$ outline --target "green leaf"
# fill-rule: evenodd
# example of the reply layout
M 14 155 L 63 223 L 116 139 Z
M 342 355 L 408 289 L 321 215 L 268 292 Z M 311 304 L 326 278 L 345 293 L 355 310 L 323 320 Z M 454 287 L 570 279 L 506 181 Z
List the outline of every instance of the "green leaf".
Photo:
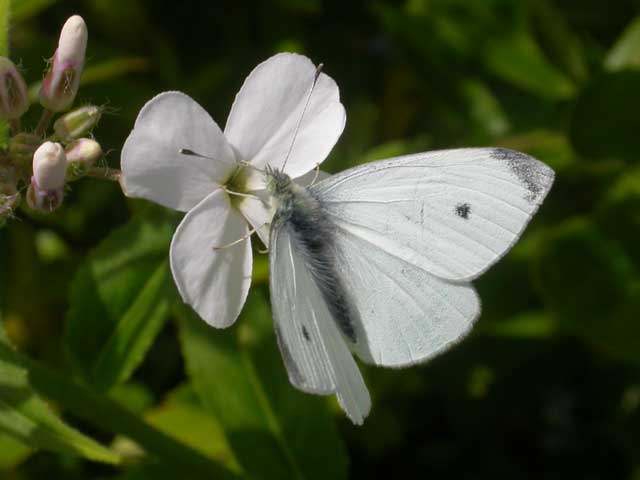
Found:
M 0 434 L 0 470 L 5 470 L 11 468 L 13 468 L 28 458 L 33 452 L 34 449 L 16 440 L 12 437 L 5 434 Z
M 627 255 L 633 260 L 635 268 L 640 272 L 640 248 L 638 248 L 638 240 L 640 236 L 640 170 L 636 169 L 631 171 L 627 170 L 613 186 L 609 188 L 605 197 L 598 207 L 595 218 L 599 228 L 611 239 L 624 250 Z
M 626 71 L 602 76 L 581 94 L 573 110 L 570 127 L 570 138 L 576 150 L 584 156 L 595 158 L 617 157 L 633 161 L 640 159 L 640 141 L 638 141 L 638 132 L 640 132 L 640 118 L 634 106 L 640 105 L 640 71 Z
M 624 31 L 607 54 L 604 60 L 604 68 L 609 71 L 613 72 L 629 68 L 640 68 L 640 17 L 636 17 Z
M 10 0 L 0 0 L 0 56 L 9 56 L 9 23 L 11 11 L 11 4 Z
M 537 268 L 540 287 L 554 313 L 559 327 L 584 339 L 611 354 L 640 364 L 640 324 L 637 320 L 640 316 L 640 285 L 635 283 L 635 273 L 630 259 L 601 233 L 592 223 L 584 219 L 575 219 L 548 233 Z
M 305 478 L 310 479 L 345 478 L 347 468 L 344 447 L 337 433 L 326 404 L 322 398 L 302 393 L 290 385 L 275 340 L 268 306 L 260 291 L 254 291 L 245 307 L 245 313 L 238 321 L 239 325 L 230 331 L 215 330 L 207 325 L 186 306 L 177 304 L 175 311 L 180 321 L 180 338 L 188 373 L 205 407 L 213 413 L 224 430 L 234 454 L 241 466 L 249 475 L 264 478 Z
M 514 86 L 537 95 L 542 98 L 554 100 L 563 100 L 573 97 L 575 93 L 575 86 L 569 79 L 549 63 L 532 37 L 524 31 L 519 31 L 509 37 L 489 40 L 484 57 L 488 68 L 497 76 Z
M 583 47 L 578 38 L 570 28 L 566 19 L 556 7 L 552 1 L 542 0 L 529 0 L 528 4 L 531 14 L 533 27 L 545 52 L 554 63 L 576 82 L 581 82 L 585 80 L 588 74 Z
M 60 0 L 22 0 L 15 2 L 12 14 L 12 20 L 17 23 L 33 17 L 37 15 L 59 1 Z
M 150 424 L 169 435 L 199 451 L 205 455 L 221 463 L 234 472 L 241 474 L 241 470 L 229 446 L 223 430 L 218 421 L 203 408 L 199 399 L 190 385 L 183 385 L 169 394 L 166 400 L 160 405 L 145 413 L 145 417 Z
M 71 289 L 71 298 L 65 339 L 67 348 L 74 364 L 86 380 L 101 390 L 106 390 L 117 383 L 125 381 L 140 362 L 167 318 L 168 314 L 171 281 L 166 258 L 174 224 L 162 214 L 158 213 L 134 220 L 114 232 L 102 242 L 76 274 Z
M 90 460 L 109 463 L 119 463 L 119 456 L 67 425 L 51 412 L 45 403 L 36 395 L 29 381 L 29 373 L 20 363 L 15 353 L 6 343 L 0 343 L 0 431 L 31 447 L 43 449 L 61 453 L 80 455 Z
M 29 372 L 29 377 L 35 392 L 55 402 L 75 417 L 81 418 L 87 422 L 104 431 L 123 435 L 132 440 L 150 455 L 150 461 L 166 461 L 175 472 L 189 472 L 189 478 L 207 479 L 214 478 L 223 480 L 239 478 L 227 469 L 196 451 L 177 441 L 146 423 L 137 415 L 124 408 L 104 394 L 98 393 L 68 378 L 68 375 L 57 372 L 37 362 L 14 352 L 16 364 Z
M 542 339 L 550 337 L 556 332 L 556 321 L 546 312 L 530 312 L 521 314 L 505 320 L 489 322 L 480 322 L 477 328 L 480 333 L 491 336 L 518 339 Z

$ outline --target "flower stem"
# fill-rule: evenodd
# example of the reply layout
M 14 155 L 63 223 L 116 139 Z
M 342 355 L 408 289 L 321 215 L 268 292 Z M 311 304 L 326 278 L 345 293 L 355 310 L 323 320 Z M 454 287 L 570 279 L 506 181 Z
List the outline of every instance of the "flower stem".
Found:
M 35 136 L 44 136 L 47 130 L 50 121 L 54 113 L 47 109 L 44 109 L 41 116 L 35 131 Z
M 10 130 L 11 135 L 13 136 L 20 132 L 21 126 L 21 122 L 20 118 L 17 118 L 9 120 Z
M 117 169 L 113 169 L 106 167 L 91 167 L 87 173 L 87 176 L 91 177 L 104 179 L 119 182 L 121 177 L 121 171 Z

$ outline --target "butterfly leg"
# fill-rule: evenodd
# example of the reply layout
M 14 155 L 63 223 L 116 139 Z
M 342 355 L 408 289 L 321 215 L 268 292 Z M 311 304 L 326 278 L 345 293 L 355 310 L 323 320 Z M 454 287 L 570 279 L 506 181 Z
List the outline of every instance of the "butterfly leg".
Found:
M 230 243 L 224 245 L 211 247 L 215 250 L 218 250 L 228 248 L 238 244 L 244 241 L 249 239 L 256 231 L 268 224 L 266 222 L 258 227 L 249 230 L 249 232 L 238 239 Z
M 320 170 L 319 167 L 319 162 L 315 167 L 315 174 L 313 179 L 310 184 L 306 186 L 307 188 L 313 186 L 316 182 L 318 178 Z

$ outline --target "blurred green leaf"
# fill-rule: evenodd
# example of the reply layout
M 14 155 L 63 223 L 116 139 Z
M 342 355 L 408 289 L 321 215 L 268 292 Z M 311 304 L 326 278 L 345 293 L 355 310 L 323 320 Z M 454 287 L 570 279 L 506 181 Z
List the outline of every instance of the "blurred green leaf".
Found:
M 479 127 L 489 135 L 493 137 L 504 135 L 510 129 L 510 123 L 498 100 L 488 87 L 480 81 L 472 79 L 468 79 L 461 84 L 462 91 L 469 105 L 469 112 L 472 119 Z
M 145 413 L 145 417 L 150 424 L 169 435 L 199 451 L 205 455 L 221 463 L 234 472 L 240 473 L 240 468 L 229 446 L 223 430 L 216 418 L 212 416 L 201 406 L 200 401 L 189 385 L 181 387 L 170 393 L 165 401 L 160 405 Z
M 29 372 L 21 365 L 12 349 L 4 343 L 0 342 L 0 431 L 10 436 L 29 446 L 62 453 L 68 453 L 82 456 L 90 460 L 109 463 L 119 463 L 119 456 L 62 422 L 33 391 L 29 381 Z
M 115 385 L 109 393 L 109 397 L 132 412 L 137 414 L 141 414 L 149 408 L 155 403 L 153 395 L 144 384 L 133 382 Z
M 521 89 L 532 93 L 542 98 L 552 100 L 565 100 L 573 97 L 576 90 L 574 84 L 565 76 L 549 63 L 530 34 L 521 30 L 507 37 L 490 39 L 485 50 L 484 58 L 488 69 L 503 80 Z
M 37 15 L 60 0 L 19 0 L 14 3 L 11 17 L 13 22 L 17 23 L 33 17 Z
M 237 325 L 231 332 L 212 329 L 187 307 L 181 304 L 176 306 L 176 313 L 180 321 L 180 338 L 187 365 L 187 371 L 205 407 L 215 414 L 241 467 L 250 475 L 262 478 L 284 478 L 333 479 L 346 478 L 346 457 L 343 446 L 323 399 L 298 392 L 289 382 L 277 348 L 267 304 L 259 292 L 253 292 Z
M 634 271 L 629 258 L 606 239 L 591 222 L 584 219 L 573 219 L 548 234 L 538 266 L 539 284 L 555 313 L 561 328 L 583 338 L 613 355 L 640 363 L 640 323 L 632 319 L 640 318 L 640 288 L 634 284 Z
M 6 469 L 15 468 L 20 463 L 27 459 L 32 454 L 33 449 L 5 434 L 0 433 L 0 469 Z
M 524 313 L 515 317 L 496 322 L 480 322 L 477 328 L 480 333 L 492 336 L 518 339 L 547 338 L 553 335 L 556 331 L 556 323 L 552 316 L 545 312 L 531 312 L 529 313 Z
M 609 190 L 597 210 L 595 218 L 598 225 L 609 238 L 623 248 L 626 254 L 634 261 L 636 269 L 640 272 L 640 249 L 638 244 L 640 237 L 640 170 L 636 169 L 631 171 L 627 170 Z
M 34 390 L 39 394 L 59 404 L 75 417 L 80 418 L 104 431 L 125 435 L 136 443 L 155 460 L 161 459 L 172 467 L 172 473 L 189 471 L 190 477 L 199 478 L 234 479 L 238 477 L 217 463 L 152 427 L 138 416 L 125 409 L 102 393 L 98 393 L 69 378 L 68 374 L 55 371 L 40 363 L 15 353 L 16 365 L 27 370 Z M 0 353 L 3 347 L 0 343 Z
M 107 390 L 115 384 L 126 380 L 140 362 L 167 318 L 171 283 L 166 259 L 170 240 L 173 232 L 173 223 L 160 213 L 134 219 L 128 224 L 115 231 L 100 244 L 76 274 L 71 290 L 70 307 L 67 320 L 66 345 L 74 364 L 87 380 L 101 390 Z
M 531 12 L 533 26 L 543 48 L 551 60 L 571 78 L 579 84 L 587 78 L 588 73 L 583 48 L 579 39 L 570 28 L 567 20 L 557 8 L 552 0 L 528 0 L 528 6 Z
M 592 158 L 618 157 L 637 162 L 640 158 L 640 141 L 638 135 L 640 131 L 640 117 L 637 113 L 636 106 L 640 105 L 640 71 L 628 71 L 604 75 L 598 79 L 580 95 L 573 110 L 570 125 L 570 138 L 576 150 L 583 155 Z
M 613 72 L 629 68 L 640 68 L 640 17 L 636 17 L 623 32 L 607 54 L 604 60 L 604 68 L 609 71 Z

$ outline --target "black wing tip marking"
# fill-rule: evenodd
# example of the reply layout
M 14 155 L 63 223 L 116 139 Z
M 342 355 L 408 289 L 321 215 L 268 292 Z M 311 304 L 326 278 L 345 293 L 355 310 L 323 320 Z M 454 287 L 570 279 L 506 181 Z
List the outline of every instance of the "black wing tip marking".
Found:
M 466 220 L 468 220 L 471 212 L 471 206 L 470 204 L 465 202 L 466 203 L 458 203 L 455 207 L 455 211 L 456 215 Z
M 505 161 L 511 170 L 525 187 L 529 193 L 525 197 L 527 201 L 539 203 L 544 199 L 552 184 L 555 176 L 554 171 L 547 165 L 533 157 L 524 153 L 506 148 L 499 147 L 492 149 L 491 157 L 501 161 Z

